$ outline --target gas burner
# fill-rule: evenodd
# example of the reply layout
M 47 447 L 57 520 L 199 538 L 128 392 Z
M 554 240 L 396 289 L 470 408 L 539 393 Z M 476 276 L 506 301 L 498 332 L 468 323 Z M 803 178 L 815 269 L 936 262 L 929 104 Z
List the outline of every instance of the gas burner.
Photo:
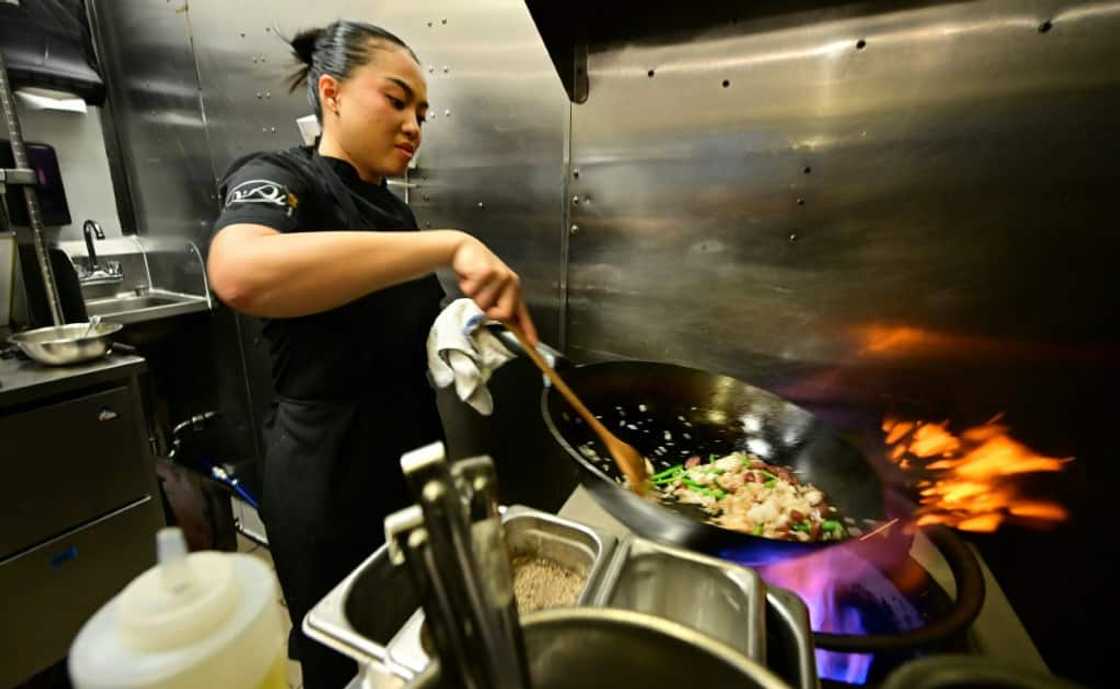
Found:
M 818 671 L 825 687 L 876 685 L 903 662 L 934 652 L 968 651 L 962 634 L 979 612 L 984 596 L 982 576 L 974 555 L 951 531 L 941 529 L 928 532 L 929 540 L 947 560 L 963 596 L 956 603 L 913 557 L 898 558 L 888 569 L 875 565 L 858 550 L 837 546 L 806 557 L 756 568 L 768 583 L 790 589 L 802 597 L 809 608 L 816 645 Z

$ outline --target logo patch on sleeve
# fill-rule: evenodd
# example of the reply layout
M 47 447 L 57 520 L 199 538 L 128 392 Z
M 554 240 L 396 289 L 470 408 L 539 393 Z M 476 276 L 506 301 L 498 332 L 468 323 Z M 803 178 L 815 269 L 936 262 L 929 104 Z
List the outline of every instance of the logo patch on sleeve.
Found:
M 285 185 L 269 180 L 259 179 L 242 182 L 228 192 L 225 203 L 226 208 L 233 207 L 244 204 L 261 204 L 272 205 L 287 209 L 287 215 L 290 216 L 298 206 L 299 200 Z

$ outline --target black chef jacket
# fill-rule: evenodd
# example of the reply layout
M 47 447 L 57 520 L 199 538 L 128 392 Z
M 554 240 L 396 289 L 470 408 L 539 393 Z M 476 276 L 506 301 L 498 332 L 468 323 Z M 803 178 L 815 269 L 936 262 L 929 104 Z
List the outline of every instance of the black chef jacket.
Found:
M 434 274 L 399 285 L 381 290 L 334 309 L 302 317 L 264 320 L 263 333 L 268 343 L 276 398 L 264 431 L 266 446 L 261 507 L 273 557 L 293 622 L 291 653 L 303 661 L 305 686 L 344 686 L 354 674 L 353 666 L 299 633 L 301 617 L 382 542 L 384 515 L 411 503 L 398 464 L 402 453 L 441 438 L 434 394 L 426 378 L 425 341 L 444 294 Z M 309 232 L 334 230 L 417 231 L 412 211 L 382 184 L 365 183 L 349 163 L 320 155 L 310 148 L 295 148 L 277 153 L 256 154 L 235 162 L 222 184 L 223 208 L 213 230 L 239 223 L 261 224 L 283 232 Z

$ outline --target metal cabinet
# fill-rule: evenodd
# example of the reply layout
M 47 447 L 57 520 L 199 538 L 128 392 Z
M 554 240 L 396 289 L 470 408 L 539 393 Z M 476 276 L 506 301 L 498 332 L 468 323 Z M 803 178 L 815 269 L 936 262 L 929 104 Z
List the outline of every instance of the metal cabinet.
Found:
M 0 562 L 0 586 L 4 599 L 4 612 L 0 617 L 0 644 L 3 660 L 0 664 L 0 688 L 14 687 L 31 675 L 63 657 L 83 623 L 129 581 L 151 565 L 155 558 L 154 532 L 162 526 L 163 519 L 158 500 L 147 496 L 81 527 Z
M 133 400 L 128 388 L 121 386 L 77 398 L 41 406 L 0 418 L 0 451 L 5 479 L 0 485 L 0 503 L 3 507 L 4 519 L 0 521 L 0 558 L 4 558 L 114 510 L 152 492 L 154 471 L 141 438 Z
M 0 357 L 0 463 L 5 479 L 0 484 L 0 591 L 3 599 L 0 627 L 0 689 L 17 686 L 36 673 L 64 658 L 83 622 L 155 561 L 155 534 L 165 521 L 152 457 L 149 450 L 140 378 L 147 365 L 137 356 L 114 354 L 104 359 L 70 367 L 44 367 L 16 357 Z

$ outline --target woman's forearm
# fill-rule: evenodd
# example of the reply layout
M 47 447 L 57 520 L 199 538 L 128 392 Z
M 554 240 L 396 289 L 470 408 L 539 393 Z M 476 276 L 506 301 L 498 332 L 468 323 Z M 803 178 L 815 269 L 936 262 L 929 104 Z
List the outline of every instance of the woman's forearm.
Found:
M 222 301 L 238 310 L 255 316 L 276 318 L 295 317 L 332 309 L 375 291 L 420 277 L 448 264 L 467 235 L 457 230 L 439 230 L 420 232 L 385 232 L 321 231 L 310 233 L 282 233 L 261 225 L 240 224 L 227 227 L 220 231 L 211 244 L 208 266 L 211 287 Z

